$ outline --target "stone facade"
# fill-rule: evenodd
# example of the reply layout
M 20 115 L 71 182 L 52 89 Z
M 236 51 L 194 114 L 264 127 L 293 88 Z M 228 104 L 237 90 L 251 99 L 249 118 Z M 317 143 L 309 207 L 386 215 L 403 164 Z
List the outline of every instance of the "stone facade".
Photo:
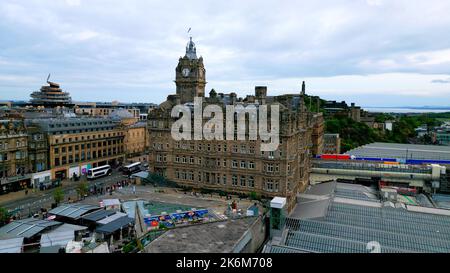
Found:
M 339 136 L 339 134 L 324 134 L 324 146 L 323 153 L 326 154 L 340 154 L 341 150 L 341 140 Z
M 177 94 L 180 99 L 181 103 L 190 102 L 194 101 L 194 97 L 203 97 L 205 93 L 206 79 L 205 81 L 206 73 L 204 66 L 202 57 L 197 58 L 196 53 L 196 48 L 194 44 L 191 39 L 186 48 L 186 55 L 179 59 L 179 63 L 175 70 L 176 74 L 176 79 L 175 79 Z
M 141 122 L 125 127 L 125 134 L 124 145 L 126 157 L 128 161 L 148 161 L 148 157 L 146 153 L 149 146 L 149 133 L 147 129 L 147 124 L 143 122 Z
M 51 171 L 52 179 L 58 179 L 71 178 L 74 173 L 78 176 L 86 173 L 88 169 L 107 164 L 114 166 L 119 164 L 124 161 L 125 153 L 124 144 L 125 132 L 122 126 L 117 122 L 111 119 L 103 118 L 61 118 L 49 120 L 38 120 L 30 121 L 33 125 L 38 126 L 48 137 L 49 168 Z
M 324 140 L 323 135 L 324 137 L 324 121 L 323 114 L 321 113 L 317 113 L 313 115 L 313 121 L 314 127 L 313 125 L 312 140 L 312 144 L 313 144 L 312 149 L 312 153 L 315 157 L 315 155 L 319 155 L 323 153 Z
M 362 110 L 360 106 L 356 106 L 355 103 L 351 103 L 349 107 L 345 101 L 338 102 L 334 101 L 326 101 L 324 107 L 325 113 L 329 116 L 345 116 L 357 122 L 361 122 L 361 114 Z
M 24 122 L 21 120 L 0 120 L 0 184 L 1 182 L 0 193 L 6 193 L 4 192 L 14 191 L 28 187 L 30 184 L 30 179 L 25 175 L 29 172 L 28 155 L 28 137 Z
M 119 108 L 112 108 L 98 107 L 92 106 L 94 107 L 87 107 L 89 108 L 81 107 L 75 107 L 74 110 L 77 115 L 89 116 L 96 117 L 107 117 L 113 113 L 114 111 L 118 109 Z M 140 118 L 140 110 L 135 108 L 129 108 L 131 109 L 126 109 L 132 116 L 133 118 L 138 119 Z
M 44 171 L 48 169 L 48 153 L 47 136 L 39 127 L 35 126 L 27 126 L 28 138 L 28 153 L 30 165 L 30 172 L 35 173 Z
M 176 71 L 176 81 L 177 90 L 176 95 L 169 95 L 167 101 L 163 102 L 158 108 L 150 112 L 148 118 L 148 126 L 150 143 L 149 154 L 150 171 L 157 173 L 181 185 L 198 189 L 220 190 L 225 192 L 246 194 L 255 193 L 263 197 L 284 196 L 288 198 L 288 210 L 292 209 L 295 204 L 296 194 L 303 191 L 307 187 L 309 180 L 311 150 L 313 146 L 312 139 L 313 131 L 315 135 L 323 133 L 320 124 L 315 131 L 313 114 L 306 109 L 304 102 L 305 86 L 299 94 L 276 96 L 267 96 L 267 88 L 263 86 L 255 87 L 255 94 L 242 99 L 237 97 L 235 93 L 225 94 L 211 90 L 209 97 L 204 97 L 205 80 L 203 62 L 202 58 L 197 59 L 192 53 L 193 44 L 190 40 L 184 57 L 180 59 Z M 237 140 L 187 140 L 175 141 L 171 135 L 172 124 L 177 120 L 171 117 L 171 109 L 178 104 L 190 105 L 195 96 L 203 98 L 202 109 L 211 104 L 219 105 L 224 110 L 227 105 L 254 105 L 258 107 L 262 105 L 278 105 L 280 109 L 280 145 L 276 151 L 266 152 L 260 152 L 262 139 L 241 141 Z M 191 78 L 188 73 L 181 74 L 186 67 L 195 72 Z M 181 80 L 181 75 L 186 78 Z

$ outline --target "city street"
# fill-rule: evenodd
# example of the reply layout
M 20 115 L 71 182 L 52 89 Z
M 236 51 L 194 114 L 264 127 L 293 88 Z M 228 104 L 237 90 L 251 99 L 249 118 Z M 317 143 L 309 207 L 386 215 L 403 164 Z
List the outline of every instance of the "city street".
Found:
M 122 200 L 143 199 L 169 203 L 189 205 L 193 207 L 213 208 L 221 212 L 225 210 L 230 200 L 214 195 L 201 195 L 197 196 L 193 195 L 189 192 L 184 193 L 172 188 L 156 188 L 152 186 L 136 186 L 135 194 L 131 185 L 120 189 L 116 189 L 111 195 L 104 190 L 103 195 L 90 195 L 79 202 L 97 205 L 103 199 L 114 198 L 118 198 Z M 53 192 L 55 188 L 44 191 L 39 191 L 25 195 L 24 192 L 12 193 L 6 195 L 0 196 L 0 206 L 12 211 L 17 211 L 17 215 L 21 217 L 27 217 L 39 212 L 41 208 L 51 209 L 51 205 L 54 201 Z M 102 185 L 104 189 L 128 178 L 120 172 L 113 171 L 113 175 L 86 182 L 88 182 L 89 186 Z M 82 181 L 63 181 L 64 202 L 69 200 L 78 200 L 76 188 Z M 253 202 L 249 200 L 240 200 L 237 205 L 241 208 L 245 208 L 250 206 Z M 15 195 L 19 194 L 22 195 L 14 200 L 4 201 L 8 195 Z
M 37 190 L 36 192 L 29 191 L 27 196 L 23 191 L 0 196 L 0 206 L 12 211 L 18 211 L 21 217 L 26 217 L 37 212 L 42 208 L 50 208 L 52 203 L 54 203 L 53 192 L 56 188 L 53 188 L 48 190 L 42 191 Z M 103 184 L 104 189 L 105 188 L 127 178 L 120 172 L 114 170 L 112 175 L 96 179 L 91 181 L 87 180 L 88 186 Z M 72 200 L 76 200 L 77 196 L 76 187 L 83 181 L 69 181 L 67 180 L 62 182 L 62 189 L 64 193 L 64 201 L 67 201 L 69 197 Z M 19 193 L 23 196 L 16 197 Z M 10 200 L 12 196 L 14 199 Z

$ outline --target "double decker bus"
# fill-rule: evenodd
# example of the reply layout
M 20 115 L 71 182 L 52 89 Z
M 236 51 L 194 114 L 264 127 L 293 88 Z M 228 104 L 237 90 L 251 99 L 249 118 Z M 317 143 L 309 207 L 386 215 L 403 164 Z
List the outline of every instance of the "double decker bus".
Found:
M 102 166 L 94 168 L 88 170 L 87 177 L 89 179 L 94 179 L 105 176 L 110 175 L 111 175 L 112 171 L 111 166 L 109 165 L 105 165 L 103 166 Z
M 130 175 L 141 171 L 141 162 L 136 162 L 129 165 L 123 167 L 122 170 L 123 174 L 126 175 Z

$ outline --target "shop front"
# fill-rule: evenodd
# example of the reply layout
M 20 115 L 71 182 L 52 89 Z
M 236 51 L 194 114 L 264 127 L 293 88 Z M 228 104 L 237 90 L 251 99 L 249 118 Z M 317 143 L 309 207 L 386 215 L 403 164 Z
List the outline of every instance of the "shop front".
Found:
M 39 187 L 41 183 L 47 183 L 51 182 L 51 171 L 45 171 L 43 172 L 33 173 L 31 179 L 31 185 L 33 188 L 37 188 Z
M 92 165 L 90 164 L 85 164 L 87 165 L 82 165 L 81 168 L 81 174 L 83 175 L 87 175 L 88 171 L 88 170 L 92 168 Z
M 71 168 L 70 166 L 69 173 L 69 178 L 71 179 L 75 177 L 75 178 L 80 177 L 81 172 L 80 171 L 80 167 L 78 166 L 72 166 Z
M 31 175 L 28 174 L 23 176 L 6 177 L 1 179 L 0 182 L 0 194 L 5 194 L 10 192 L 14 192 L 26 189 L 31 188 Z
M 54 179 L 65 180 L 63 179 L 67 178 L 67 168 L 57 168 L 59 169 L 54 169 L 53 172 L 53 177 Z

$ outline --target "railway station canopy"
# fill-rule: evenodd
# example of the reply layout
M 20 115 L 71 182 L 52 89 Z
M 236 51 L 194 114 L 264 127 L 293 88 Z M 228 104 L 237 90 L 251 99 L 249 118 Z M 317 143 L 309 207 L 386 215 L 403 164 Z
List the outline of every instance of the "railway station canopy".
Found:
M 269 253 L 302 253 L 306 252 L 321 253 L 366 253 L 374 251 L 385 253 L 410 253 L 414 252 L 431 253 L 450 253 L 450 211 L 441 209 L 384 201 L 376 189 L 358 185 L 331 182 L 327 182 L 316 186 L 314 185 L 303 194 L 299 194 L 297 206 L 286 219 L 283 229 L 285 236 L 269 242 L 265 247 L 264 252 Z

